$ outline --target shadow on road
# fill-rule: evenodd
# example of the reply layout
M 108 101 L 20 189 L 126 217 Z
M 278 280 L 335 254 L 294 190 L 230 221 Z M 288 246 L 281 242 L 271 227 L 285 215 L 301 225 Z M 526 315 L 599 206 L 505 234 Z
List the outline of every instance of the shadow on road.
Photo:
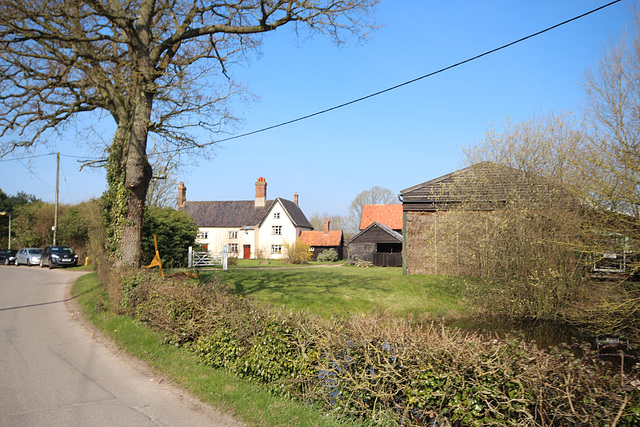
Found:
M 20 309 L 27 308 L 42 306 L 67 302 L 77 298 L 82 295 L 92 292 L 98 288 L 98 285 L 97 285 L 75 296 L 70 297 L 65 299 L 54 301 L 30 304 L 21 306 L 2 308 L 0 308 L 0 312 Z

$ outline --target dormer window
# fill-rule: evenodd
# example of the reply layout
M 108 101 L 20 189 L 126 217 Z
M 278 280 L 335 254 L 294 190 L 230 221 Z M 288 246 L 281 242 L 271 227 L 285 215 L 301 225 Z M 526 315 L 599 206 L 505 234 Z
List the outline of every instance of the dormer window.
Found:
M 280 219 L 280 212 L 274 212 L 273 218 L 276 219 Z

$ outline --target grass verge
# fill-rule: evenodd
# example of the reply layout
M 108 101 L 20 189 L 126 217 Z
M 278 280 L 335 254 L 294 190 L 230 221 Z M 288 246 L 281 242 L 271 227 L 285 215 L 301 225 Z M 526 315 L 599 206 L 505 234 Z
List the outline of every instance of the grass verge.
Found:
M 274 396 L 266 392 L 257 385 L 222 370 L 216 370 L 198 363 L 196 355 L 184 348 L 168 345 L 164 341 L 163 336 L 147 328 L 139 322 L 129 317 L 114 314 L 110 309 L 107 293 L 99 282 L 95 273 L 82 276 L 71 288 L 71 296 L 76 298 L 86 319 L 105 335 L 115 342 L 121 349 L 143 361 L 175 383 L 197 396 L 201 401 L 235 417 L 246 425 L 267 426 L 334 426 L 357 425 L 338 422 L 303 404 Z

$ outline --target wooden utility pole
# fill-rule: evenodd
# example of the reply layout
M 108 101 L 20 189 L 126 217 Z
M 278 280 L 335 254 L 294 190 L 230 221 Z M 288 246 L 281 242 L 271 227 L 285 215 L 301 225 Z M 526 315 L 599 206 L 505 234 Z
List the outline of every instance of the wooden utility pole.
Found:
M 57 159 L 56 180 L 55 203 L 54 225 L 53 232 L 53 245 L 56 245 L 57 236 L 58 220 L 58 208 L 59 186 L 59 170 L 60 158 L 60 154 L 61 153 L 57 152 Z

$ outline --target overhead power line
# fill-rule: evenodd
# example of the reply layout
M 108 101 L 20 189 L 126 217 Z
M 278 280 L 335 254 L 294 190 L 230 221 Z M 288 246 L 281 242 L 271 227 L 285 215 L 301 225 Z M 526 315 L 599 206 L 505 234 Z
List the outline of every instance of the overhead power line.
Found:
M 355 104 L 403 87 L 463 65 L 525 41 L 580 19 L 604 9 L 622 1 L 623 0 L 614 0 L 606 4 L 574 17 L 503 45 L 429 73 L 390 87 L 344 103 L 293 119 L 252 131 L 217 140 L 213 143 L 219 143 L 237 139 L 264 132 L 311 118 Z M 20 160 L 51 155 L 56 153 L 47 153 L 42 155 L 20 158 L 0 159 L 0 162 Z M 67 155 L 61 154 L 61 156 L 82 159 L 86 161 L 91 161 L 92 159 L 79 156 Z M 198 147 L 183 148 L 186 149 L 193 149 Z M 95 158 L 95 160 L 103 160 L 100 158 Z M 172 151 L 167 151 L 162 153 L 174 152 Z
M 390 87 L 362 97 L 313 113 L 273 125 L 252 131 L 218 140 L 214 143 L 224 142 L 245 137 L 288 125 L 352 105 L 383 94 L 417 82 L 484 57 L 550 31 L 604 9 L 623 0 L 614 0 L 604 5 L 534 33 L 472 57 L 453 64 L 421 76 Z
M 18 157 L 4 158 L 0 159 L 0 162 L 18 161 L 25 160 L 31 160 L 35 158 L 51 156 L 54 156 L 58 153 L 54 152 L 29 156 Z M 80 159 L 86 161 L 98 161 L 103 159 L 99 157 L 89 157 L 83 156 L 71 155 L 60 153 L 61 157 Z
M 33 155 L 34 156 L 15 157 L 3 159 L 0 159 L 0 162 L 18 161 L 23 160 L 30 160 L 34 158 L 43 157 L 53 155 L 55 155 L 55 153 L 45 153 L 47 154 Z

